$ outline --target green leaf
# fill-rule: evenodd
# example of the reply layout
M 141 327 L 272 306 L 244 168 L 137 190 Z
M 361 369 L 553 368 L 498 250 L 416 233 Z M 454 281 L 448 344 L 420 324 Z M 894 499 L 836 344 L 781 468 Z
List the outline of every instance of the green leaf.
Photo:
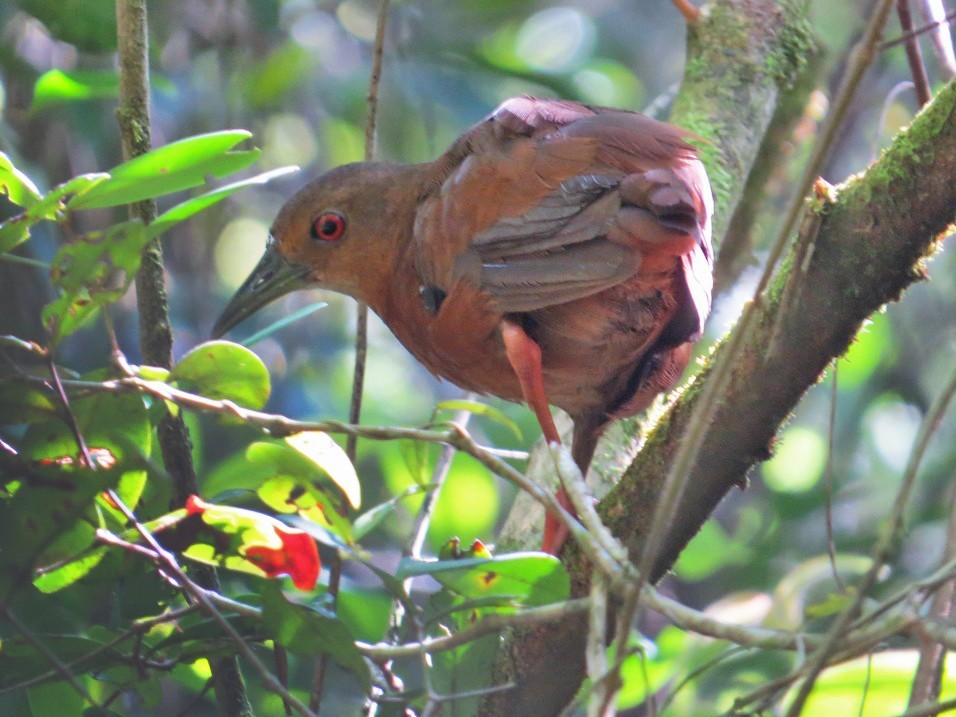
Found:
M 261 330 L 242 340 L 241 344 L 248 347 L 270 336 L 281 329 L 303 318 L 328 305 L 326 301 L 317 301 L 298 310 L 273 322 Z
M 357 678 L 365 690 L 369 689 L 371 682 L 369 670 L 351 635 L 342 621 L 331 613 L 286 601 L 277 585 L 268 584 L 262 589 L 263 609 L 262 622 L 266 629 L 277 643 L 285 647 L 294 654 L 301 657 L 313 657 L 319 655 L 327 655 Z
M 187 200 L 171 208 L 162 214 L 146 228 L 150 238 L 155 238 L 179 223 L 210 207 L 240 190 L 250 186 L 261 185 L 280 177 L 299 171 L 299 167 L 287 166 L 259 174 L 253 177 L 235 182 L 209 191 L 196 197 Z
M 7 154 L 0 152 L 0 193 L 6 194 L 11 202 L 28 210 L 40 197 L 40 193 L 36 186 L 28 177 L 15 167 Z
M 137 221 L 128 221 L 111 227 L 105 235 L 94 233 L 61 247 L 54 259 L 51 275 L 52 282 L 60 291 L 60 296 L 43 308 L 42 319 L 51 328 L 55 343 L 72 333 L 98 312 L 101 307 L 122 297 L 131 283 L 140 265 L 143 249 L 149 240 L 142 224 Z
M 52 105 L 90 99 L 116 97 L 119 89 L 118 73 L 114 71 L 86 71 L 66 72 L 54 68 L 40 76 L 35 82 L 31 111 L 36 111 Z
M 244 130 L 228 130 L 186 138 L 152 151 L 128 161 L 110 170 L 109 178 L 81 196 L 75 197 L 68 205 L 71 210 L 117 206 L 176 192 L 202 185 L 210 175 L 219 178 L 249 166 L 259 155 L 259 150 L 229 152 L 236 145 L 252 135 Z
M 429 575 L 451 590 L 465 597 L 476 598 L 495 596 L 511 598 L 526 605 L 540 605 L 567 599 L 570 593 L 570 579 L 564 567 L 556 557 L 540 553 L 512 553 L 488 559 L 481 558 L 427 562 L 405 559 L 400 563 L 397 577 L 401 579 L 417 575 Z
M 270 376 L 261 359 L 249 349 L 229 341 L 215 340 L 198 345 L 190 351 L 174 366 L 170 378 L 178 386 L 216 400 L 229 400 L 247 408 L 258 410 L 266 404 L 271 390 Z
M 495 633 L 479 637 L 453 650 L 443 651 L 432 656 L 433 666 L 431 673 L 433 688 L 443 694 L 475 693 L 492 686 L 493 664 L 500 645 L 500 636 Z M 440 624 L 439 629 L 430 631 L 430 635 L 461 631 L 479 620 L 491 610 L 484 608 L 458 609 L 462 602 L 450 594 L 446 589 L 433 595 L 428 602 L 426 615 L 427 625 Z M 461 717 L 479 714 L 480 697 L 465 697 L 448 704 L 450 717 Z M 436 612 L 442 616 L 437 619 L 432 612 Z
M 102 560 L 106 554 L 107 546 L 98 546 L 75 559 L 54 568 L 41 570 L 33 582 L 36 588 L 45 593 L 53 593 L 71 585 L 88 575 Z
M 41 421 L 48 421 L 60 418 L 58 406 L 50 392 L 40 390 L 22 383 L 2 382 L 0 386 L 0 425 L 26 424 Z
M 4 548 L 0 553 L 0 602 L 8 603 L 11 594 L 29 585 L 33 577 L 31 572 L 42 553 L 48 549 L 59 536 L 72 529 L 75 524 L 91 511 L 96 495 L 118 483 L 121 471 L 119 466 L 96 471 L 78 467 L 74 456 L 63 456 L 58 463 L 49 458 L 27 463 L 22 460 L 13 461 L 7 458 L 0 458 L 0 473 L 11 476 L 27 470 L 33 481 L 23 481 L 11 499 L 0 502 L 0 543 Z M 21 451 L 25 458 L 31 455 L 26 451 Z
M 846 592 L 829 592 L 823 601 L 813 605 L 808 605 L 805 611 L 808 616 L 814 618 L 827 617 L 844 611 L 850 608 L 855 601 L 856 591 L 853 586 L 847 586 Z
M 117 468 L 120 477 L 115 486 L 120 497 L 128 507 L 135 509 L 146 483 L 145 457 L 150 454 L 152 435 L 146 405 L 142 396 L 135 394 L 117 394 L 99 393 L 71 401 L 71 407 L 78 427 L 93 458 L 101 468 Z M 78 463 L 78 450 L 73 432 L 62 420 L 31 424 L 24 436 L 21 453 L 33 460 L 74 464 Z M 104 502 L 101 506 L 115 516 L 120 523 L 126 521 L 110 503 Z M 43 556 L 49 563 L 66 557 L 66 555 Z M 73 545 L 73 555 L 86 548 L 87 544 Z M 102 377 L 101 371 L 86 377 L 92 381 Z
M 319 464 L 291 446 L 276 442 L 256 442 L 249 446 L 246 453 L 248 461 L 258 469 L 268 468 L 269 476 L 258 489 L 257 494 L 273 510 L 284 513 L 296 513 L 308 520 L 331 530 L 347 542 L 352 542 L 351 525 L 345 516 L 348 498 L 342 488 Z
M 76 197 L 80 196 L 97 184 L 107 179 L 109 175 L 102 173 L 93 173 L 77 176 L 58 186 L 31 204 L 26 211 L 7 220 L 0 224 L 0 253 L 8 252 L 27 239 L 31 227 L 41 221 L 55 219 L 58 212 L 63 209 L 62 202 L 67 196 Z
M 330 479 L 340 488 L 353 509 L 358 509 L 361 504 L 361 488 L 353 464 L 344 450 L 326 433 L 318 431 L 306 431 L 285 437 L 285 442 L 327 474 Z
M 424 487 L 430 483 L 439 448 L 436 444 L 427 442 L 407 439 L 399 441 L 400 452 L 405 465 L 415 484 Z
M 27 695 L 33 717 L 48 717 L 55 714 L 71 715 L 79 715 L 87 704 L 84 698 L 68 683 L 64 681 L 58 681 L 28 688 Z
M 396 509 L 403 500 L 425 491 L 426 489 L 417 485 L 413 485 L 398 495 L 366 511 L 353 521 L 353 540 L 359 541 L 376 528 Z
M 77 71 L 67 72 L 57 69 L 52 69 L 40 76 L 35 82 L 31 112 L 36 112 L 50 106 L 93 99 L 117 97 L 119 93 L 119 77 L 117 71 Z M 175 85 L 167 78 L 153 74 L 150 78 L 151 89 L 171 94 L 175 91 Z
M 90 173 L 76 176 L 57 186 L 45 195 L 27 211 L 28 216 L 35 220 L 47 219 L 52 220 L 56 219 L 58 213 L 66 208 L 64 201 L 68 205 L 84 195 L 109 178 L 110 174 L 99 172 L 101 173 Z
M 466 411 L 478 416 L 486 417 L 495 422 L 505 426 L 511 430 L 519 441 L 522 437 L 518 424 L 501 411 L 489 405 L 479 402 L 460 399 L 461 400 L 448 400 L 440 402 L 436 406 L 436 411 Z

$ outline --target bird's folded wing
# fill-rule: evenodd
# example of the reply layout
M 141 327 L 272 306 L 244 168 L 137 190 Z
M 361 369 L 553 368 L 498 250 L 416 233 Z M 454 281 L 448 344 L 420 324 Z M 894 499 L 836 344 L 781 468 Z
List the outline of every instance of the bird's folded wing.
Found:
M 463 279 L 485 293 L 496 310 L 504 312 L 530 311 L 592 295 L 629 279 L 653 254 L 676 256 L 702 249 L 709 260 L 709 213 L 702 199 L 695 150 L 686 141 L 687 133 L 637 114 L 558 101 L 520 98 L 508 101 L 462 137 L 435 163 L 434 192 L 423 201 L 416 225 L 416 241 L 429 248 L 418 252 L 418 272 L 424 284 L 449 288 Z

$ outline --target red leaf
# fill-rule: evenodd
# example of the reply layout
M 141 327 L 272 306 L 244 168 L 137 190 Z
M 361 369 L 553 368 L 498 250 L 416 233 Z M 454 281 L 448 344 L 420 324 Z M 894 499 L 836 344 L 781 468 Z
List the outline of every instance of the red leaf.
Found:
M 282 549 L 275 549 L 264 546 L 249 546 L 244 552 L 244 557 L 265 572 L 268 577 L 275 577 L 282 574 L 290 575 L 295 586 L 301 590 L 310 590 L 315 587 L 321 567 L 317 546 L 313 538 L 304 532 L 292 529 L 281 529 L 277 527 L 274 529 L 282 542 Z

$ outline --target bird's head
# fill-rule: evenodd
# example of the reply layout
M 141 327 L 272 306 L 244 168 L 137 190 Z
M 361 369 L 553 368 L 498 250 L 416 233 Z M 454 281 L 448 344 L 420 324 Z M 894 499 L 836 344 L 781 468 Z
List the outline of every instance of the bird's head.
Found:
M 336 168 L 307 184 L 281 208 L 272 226 L 265 251 L 259 262 L 228 304 L 213 329 L 213 336 L 220 336 L 273 300 L 298 289 L 319 287 L 345 294 L 370 303 L 394 266 L 396 253 L 410 232 L 414 217 L 415 190 L 400 177 L 411 168 L 388 164 L 356 163 Z

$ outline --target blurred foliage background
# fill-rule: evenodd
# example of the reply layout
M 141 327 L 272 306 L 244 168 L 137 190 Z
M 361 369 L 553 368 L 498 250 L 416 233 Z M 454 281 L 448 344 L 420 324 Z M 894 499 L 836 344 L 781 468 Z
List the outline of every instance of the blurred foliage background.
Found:
M 825 475 L 832 479 L 832 523 L 838 563 L 846 576 L 858 574 L 897 488 L 919 421 L 953 362 L 956 337 L 956 256 L 945 247 L 929 266 L 930 279 L 875 317 L 834 373 L 808 394 L 776 445 L 776 456 L 751 477 L 749 488 L 731 496 L 682 557 L 664 587 L 689 605 L 782 627 L 794 627 L 835 588 L 826 556 Z M 150 4 L 154 145 L 221 128 L 249 128 L 263 153 L 257 171 L 293 163 L 303 168 L 292 178 L 243 192 L 175 230 L 164 240 L 177 357 L 208 336 L 213 320 L 258 258 L 273 216 L 286 197 L 313 175 L 336 165 L 361 159 L 370 55 L 378 4 L 370 0 L 172 0 Z M 393 3 L 388 26 L 376 156 L 404 163 L 429 160 L 503 99 L 524 92 L 666 114 L 668 99 L 682 76 L 685 24 L 668 0 L 577 0 L 406 1 Z M 115 109 L 115 26 L 113 0 L 16 0 L 0 4 L 0 148 L 45 189 L 77 174 L 105 168 L 121 161 Z M 254 345 L 273 375 L 273 395 L 267 410 L 303 419 L 345 418 L 351 383 L 354 305 L 337 295 L 306 291 L 281 300 L 235 332 L 244 336 L 318 299 L 329 306 Z M 730 326 L 753 289 L 759 262 L 853 40 L 860 31 L 869 3 L 856 0 L 814 3 L 811 20 L 821 48 L 819 69 L 803 120 L 781 150 L 757 224 L 755 265 L 719 298 L 702 349 Z M 915 110 L 908 70 L 901 47 L 881 53 L 865 81 L 825 178 L 834 183 L 863 168 Z M 462 393 L 428 375 L 373 319 L 363 421 L 375 424 L 419 425 L 431 420 L 435 403 Z M 927 459 L 902 549 L 882 588 L 887 591 L 932 570 L 940 561 L 952 495 L 956 420 L 946 419 Z M 492 543 L 514 491 L 465 456 L 459 456 L 430 532 L 432 550 L 454 535 Z M 256 479 L 242 470 L 241 451 L 256 433 L 189 418 L 204 495 L 234 497 Z M 767 656 L 739 651 L 680 692 L 674 714 L 705 714 L 728 708 L 733 697 L 781 669 Z M 41 340 L 39 309 L 52 295 L 42 269 L 0 261 L 0 333 Z M 662 691 L 723 649 L 647 620 L 650 685 Z M 362 441 L 357 465 L 369 506 L 407 488 L 419 461 L 399 444 Z M 345 605 L 361 638 L 379 639 L 389 602 L 366 573 L 347 571 Z M 63 344 L 60 359 L 79 371 L 105 365 L 109 344 L 101 325 L 92 325 Z M 473 430 L 482 440 L 507 448 L 527 448 L 539 431 L 526 408 L 494 403 L 521 426 L 521 442 L 506 427 L 477 419 Z M 408 539 L 415 499 L 367 540 L 387 567 Z M 887 671 L 880 696 L 871 695 L 863 714 L 887 714 L 905 704 L 909 684 L 890 679 L 916 664 L 871 665 Z M 123 350 L 138 363 L 135 302 L 131 293 L 111 311 Z M 202 678 L 179 674 L 158 707 L 130 709 L 135 714 L 168 714 Z M 39 231 L 20 253 L 47 263 L 65 237 Z M 634 706 L 643 698 L 643 671 L 636 666 L 624 702 Z M 930 78 L 939 85 L 946 78 L 926 44 Z M 91 211 L 81 221 L 104 224 L 110 218 Z M 276 699 L 253 692 L 265 706 Z M 0 204 L 0 219 L 14 211 Z

